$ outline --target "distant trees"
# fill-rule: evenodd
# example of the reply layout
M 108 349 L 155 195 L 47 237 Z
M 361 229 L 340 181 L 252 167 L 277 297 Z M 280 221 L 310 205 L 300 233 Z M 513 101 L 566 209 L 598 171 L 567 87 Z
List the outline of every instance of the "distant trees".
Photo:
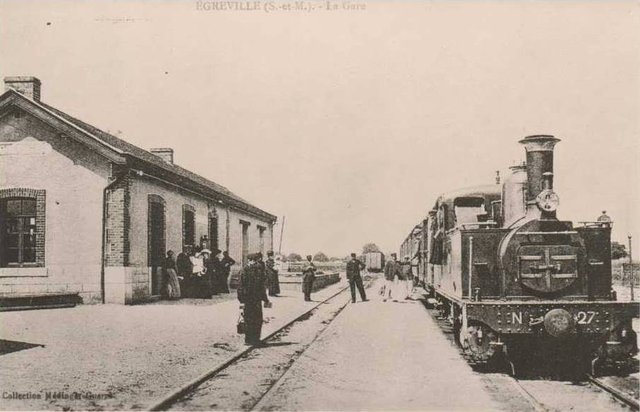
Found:
M 363 247 L 363 254 L 371 252 L 380 252 L 380 250 L 378 246 L 374 243 L 366 243 Z
M 294 262 L 298 262 L 302 261 L 302 256 L 296 253 L 290 253 L 286 258 L 287 261 Z
M 618 259 L 623 258 L 628 256 L 625 245 L 621 244 L 617 242 L 613 241 L 611 245 L 611 251 L 612 259 Z
M 313 256 L 313 260 L 319 262 L 328 262 L 329 260 L 329 259 L 326 254 L 325 254 L 322 252 L 318 252 Z

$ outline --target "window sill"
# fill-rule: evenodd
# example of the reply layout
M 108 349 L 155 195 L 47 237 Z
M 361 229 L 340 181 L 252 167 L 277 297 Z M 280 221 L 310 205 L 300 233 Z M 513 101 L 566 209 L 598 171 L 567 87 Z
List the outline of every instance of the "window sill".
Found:
M 0 269 L 0 278 L 15 277 L 48 277 L 48 269 L 45 267 L 5 267 Z

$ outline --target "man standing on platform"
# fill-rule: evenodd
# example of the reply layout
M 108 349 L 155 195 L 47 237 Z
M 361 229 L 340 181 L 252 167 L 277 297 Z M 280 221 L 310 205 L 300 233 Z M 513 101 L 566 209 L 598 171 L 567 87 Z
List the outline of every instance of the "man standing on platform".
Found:
M 315 274 L 316 268 L 312 261 L 312 257 L 310 254 L 306 257 L 307 261 L 303 270 L 303 282 L 302 286 L 304 295 L 304 301 L 312 301 L 310 296 L 312 291 L 313 285 L 315 278 Z
M 358 260 L 355 253 L 351 253 L 351 260 L 347 263 L 346 268 L 346 273 L 349 283 L 352 300 L 352 304 L 356 302 L 356 293 L 355 289 L 357 288 L 360 295 L 362 301 L 367 301 L 367 300 L 360 271 L 365 268 L 365 264 Z
M 412 294 L 413 290 L 413 274 L 412 265 L 410 260 L 410 256 L 404 256 L 404 260 L 401 264 L 401 272 L 403 279 L 400 280 L 400 289 L 405 296 L 404 299 L 409 299 Z
M 275 267 L 274 252 L 272 251 L 267 252 L 266 269 L 267 281 L 269 292 L 269 296 L 278 296 L 280 292 L 278 273 L 277 269 Z
M 238 299 L 242 304 L 245 323 L 246 325 L 245 340 L 245 344 L 250 345 L 259 345 L 263 320 L 262 303 L 264 302 L 265 307 L 270 307 L 270 303 L 266 293 L 264 272 L 261 261 L 262 257 L 260 253 L 255 253 L 248 256 L 249 264 L 241 270 L 237 292 Z
M 211 295 L 217 295 L 218 293 L 222 293 L 223 288 L 222 285 L 222 266 L 220 258 L 221 252 L 219 249 L 214 249 L 210 258 L 205 263 L 207 269 L 206 274 L 208 274 L 210 278 L 211 288 Z
M 234 259 L 230 257 L 228 251 L 223 251 L 223 257 L 221 261 L 221 284 L 222 288 L 221 293 L 229 293 L 228 279 L 230 274 L 230 270 L 232 266 L 236 263 Z
M 399 265 L 397 261 L 397 256 L 396 252 L 391 254 L 391 259 L 386 262 L 384 270 L 385 284 L 385 291 L 383 301 L 385 302 L 392 297 L 392 290 L 394 283 L 394 279 L 399 275 L 400 271 Z
M 181 292 L 181 297 L 192 297 L 192 273 L 193 265 L 190 259 L 192 252 L 191 246 L 183 246 L 183 251 L 177 256 L 176 265 L 177 270 L 178 278 L 180 282 Z

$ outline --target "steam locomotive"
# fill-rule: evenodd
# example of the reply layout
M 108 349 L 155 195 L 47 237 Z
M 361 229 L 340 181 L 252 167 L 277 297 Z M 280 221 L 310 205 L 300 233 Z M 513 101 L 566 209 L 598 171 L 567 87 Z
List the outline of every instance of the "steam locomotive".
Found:
M 466 357 L 474 363 L 487 363 L 499 354 L 523 358 L 547 348 L 561 349 L 576 362 L 591 368 L 592 374 L 602 361 L 610 364 L 627 360 L 637 352 L 637 341 L 631 322 L 638 310 L 636 303 L 618 302 L 612 289 L 611 262 L 611 222 L 588 222 L 574 226 L 571 221 L 559 220 L 555 214 L 560 199 L 553 189 L 553 162 L 554 148 L 559 139 L 549 135 L 533 135 L 520 140 L 526 150 L 526 163 L 511 168 L 512 173 L 504 182 L 461 190 L 441 195 L 424 220 L 415 226 L 400 247 L 401 256 L 410 256 L 421 280 L 432 300 L 452 324 L 454 336 Z

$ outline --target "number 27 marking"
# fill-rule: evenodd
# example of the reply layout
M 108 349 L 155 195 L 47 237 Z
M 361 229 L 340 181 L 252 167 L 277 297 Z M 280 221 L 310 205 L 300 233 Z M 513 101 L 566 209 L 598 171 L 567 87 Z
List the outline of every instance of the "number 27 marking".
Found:
M 576 320 L 578 324 L 590 324 L 595 316 L 595 312 L 594 311 L 590 311 L 584 312 L 585 311 L 581 311 L 577 313 Z

